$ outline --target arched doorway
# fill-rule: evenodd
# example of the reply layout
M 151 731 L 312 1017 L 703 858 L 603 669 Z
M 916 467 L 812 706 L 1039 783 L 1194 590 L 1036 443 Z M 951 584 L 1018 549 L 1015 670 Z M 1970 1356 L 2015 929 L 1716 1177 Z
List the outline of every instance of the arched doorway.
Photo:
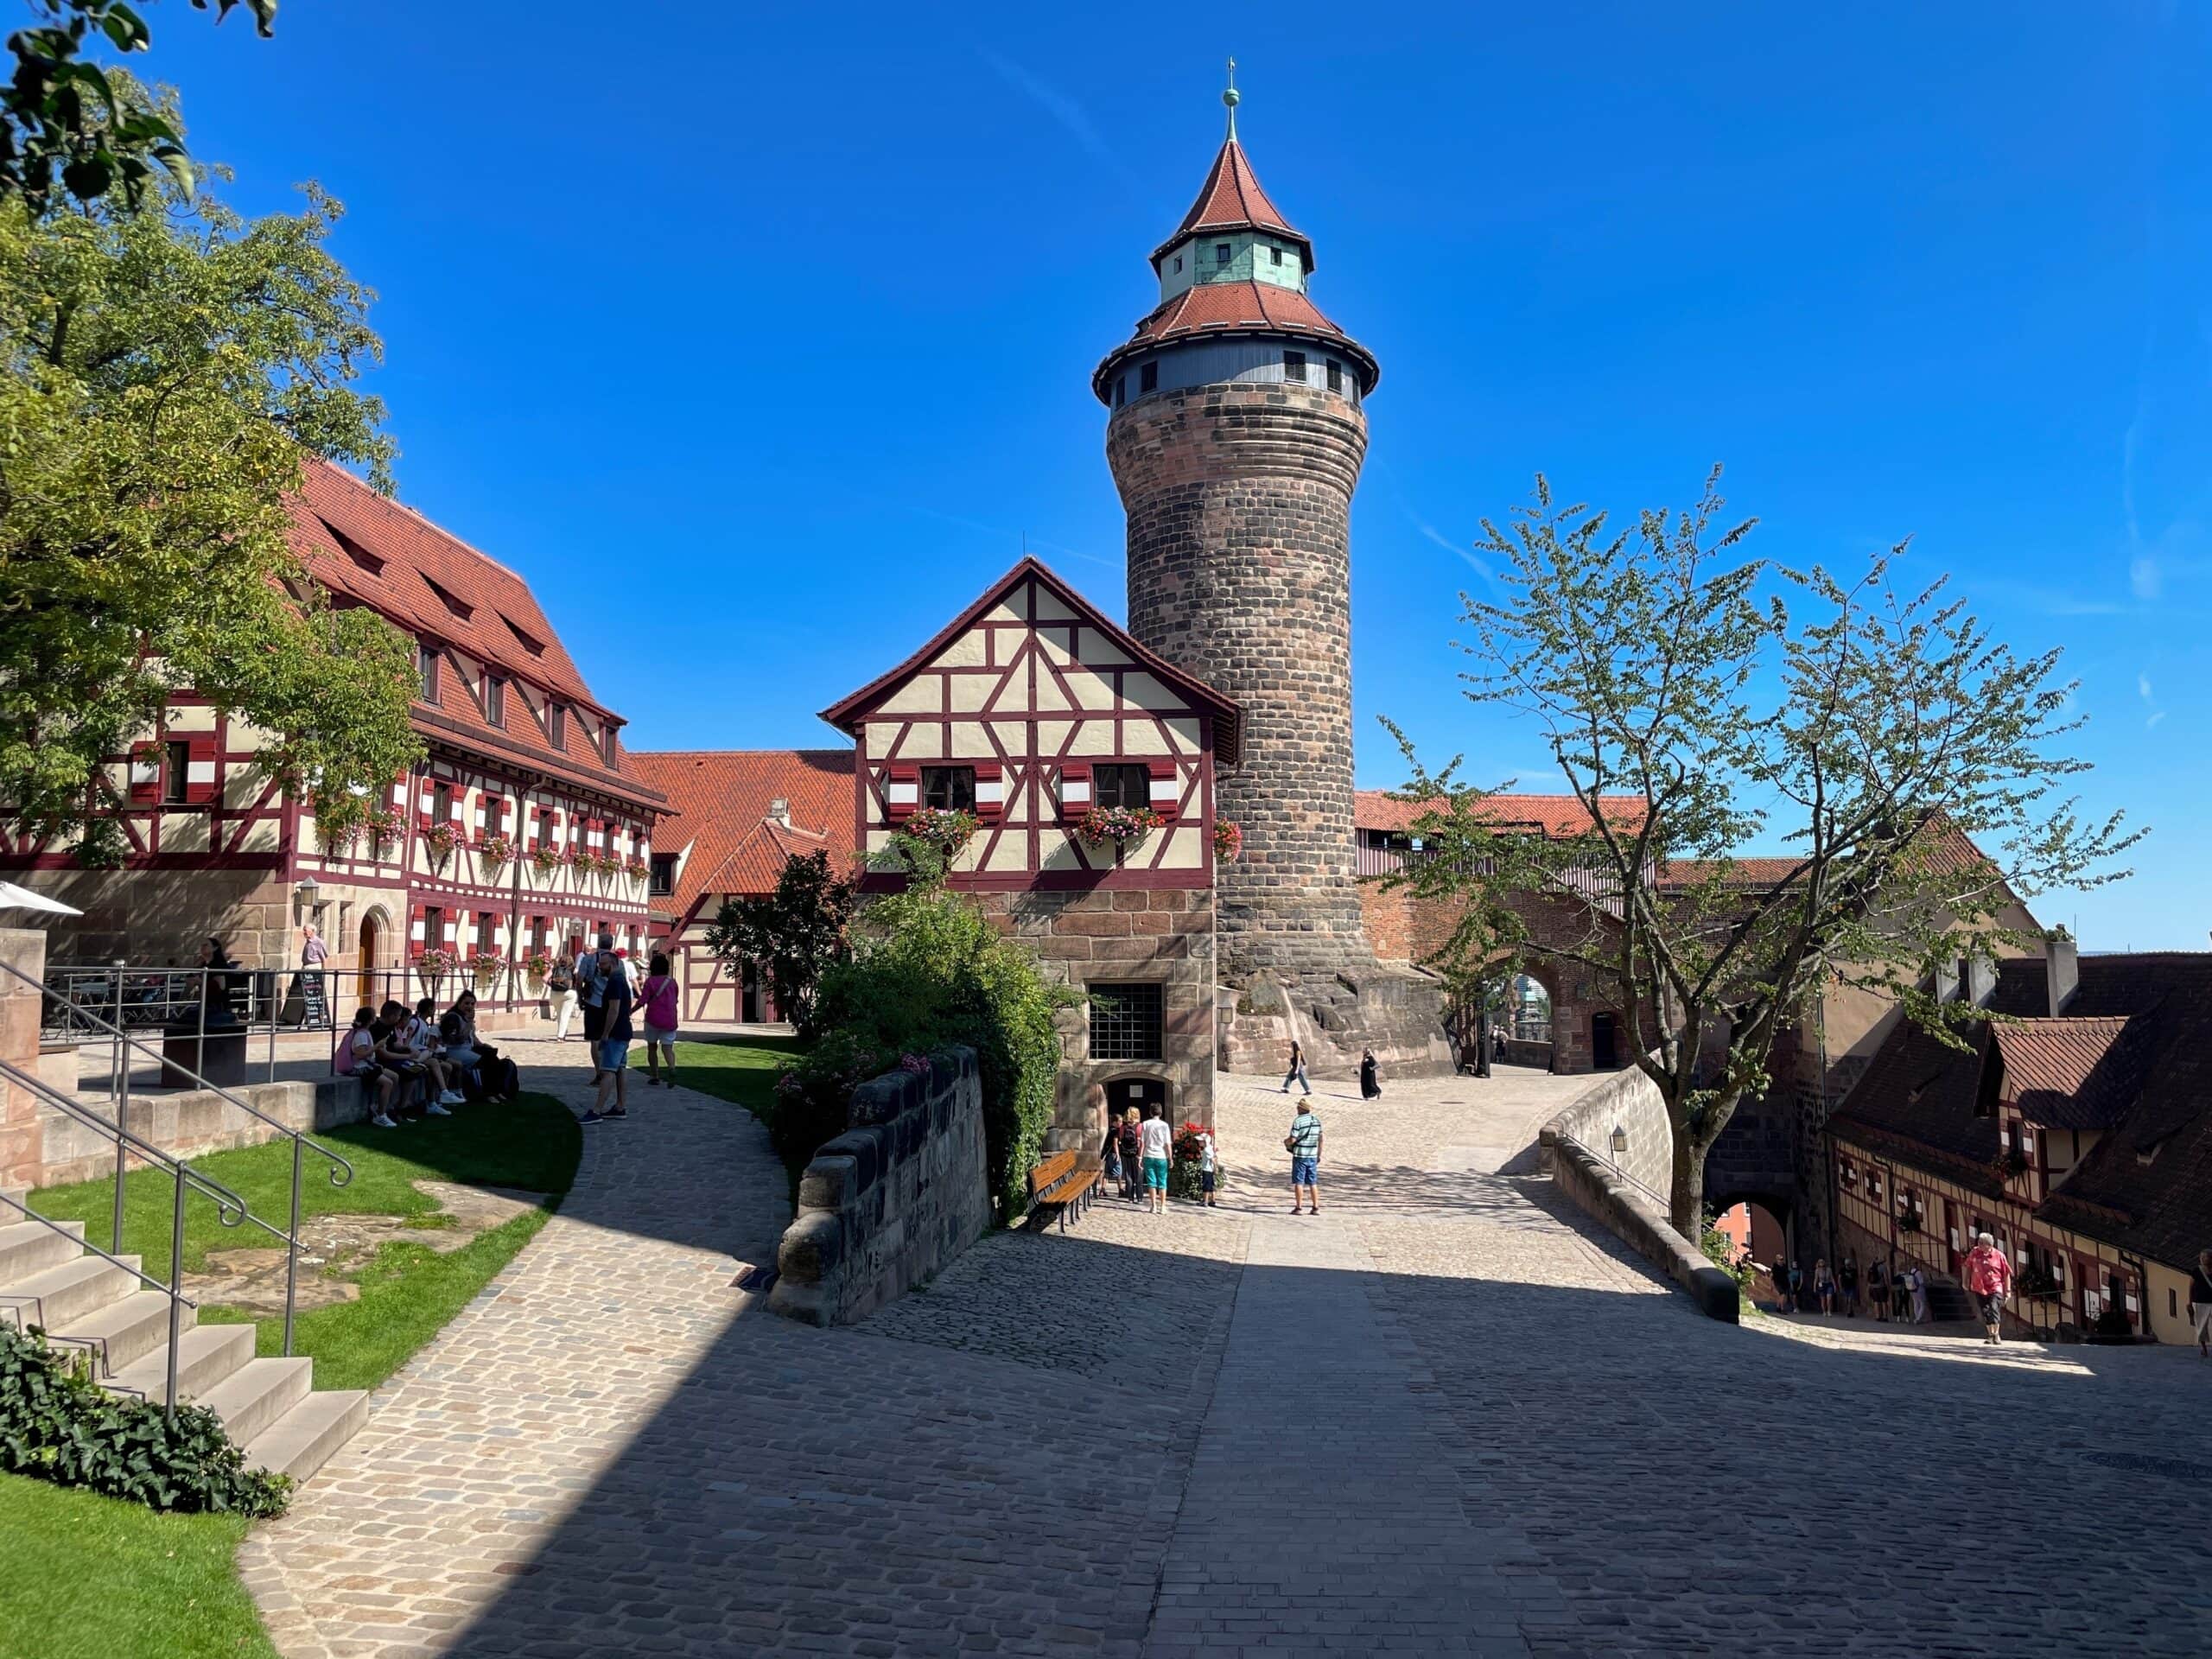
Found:
M 377 971 L 380 963 L 384 924 L 381 910 L 372 909 L 364 913 L 359 926 L 357 962 L 358 1006 L 378 1008 L 385 999 Z
M 1616 1015 L 1608 1011 L 1598 1011 L 1591 1015 L 1592 1066 L 1594 1071 L 1617 1070 L 1618 1064 Z

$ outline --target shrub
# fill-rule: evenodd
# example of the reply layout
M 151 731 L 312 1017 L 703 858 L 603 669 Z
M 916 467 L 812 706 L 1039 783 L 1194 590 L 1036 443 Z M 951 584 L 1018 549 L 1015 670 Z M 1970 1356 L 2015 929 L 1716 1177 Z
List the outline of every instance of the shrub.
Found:
M 822 1034 L 793 1073 L 780 1084 L 773 1134 L 785 1155 L 805 1155 L 844 1128 L 851 1089 L 899 1064 L 904 1056 L 964 1044 L 978 1053 L 990 1180 L 1001 1216 L 1012 1217 L 1027 1205 L 1027 1179 L 1052 1120 L 1061 1048 L 1053 1020 L 1056 1009 L 1076 1005 L 1076 993 L 1047 982 L 1026 949 L 1001 936 L 979 906 L 933 884 L 873 900 L 853 929 L 851 957 L 829 966 L 818 986 L 814 1022 Z
M 172 1425 L 156 1405 L 111 1395 L 92 1382 L 73 1356 L 54 1353 L 41 1331 L 0 1325 L 0 1469 L 176 1512 L 228 1512 L 258 1517 L 281 1514 L 289 1503 L 289 1478 L 251 1468 L 215 1414 L 197 1407 L 180 1407 Z

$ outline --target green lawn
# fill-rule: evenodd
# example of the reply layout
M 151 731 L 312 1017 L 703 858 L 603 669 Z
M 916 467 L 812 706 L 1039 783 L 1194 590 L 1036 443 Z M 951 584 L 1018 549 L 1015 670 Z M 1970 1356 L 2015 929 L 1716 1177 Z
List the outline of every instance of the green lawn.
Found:
M 143 1654 L 169 1659 L 276 1659 L 250 1597 L 233 1574 L 233 1556 L 249 1523 L 234 1516 L 162 1515 L 129 1502 L 63 1489 L 22 1476 L 0 1476 L 0 1659 L 122 1659 Z
M 333 1187 L 311 1157 L 302 1187 L 304 1213 L 374 1213 L 416 1218 L 427 1229 L 441 1224 L 437 1205 L 410 1184 L 418 1178 L 563 1194 L 570 1185 L 581 1152 L 582 1133 L 569 1109 L 545 1096 L 525 1094 L 510 1104 L 459 1106 L 451 1118 L 411 1122 L 394 1131 L 353 1124 L 316 1137 L 353 1162 L 355 1177 L 345 1188 Z M 389 1376 L 475 1295 L 545 1223 L 546 1211 L 517 1217 L 447 1256 L 418 1244 L 393 1241 L 353 1270 L 361 1297 L 297 1315 L 294 1351 L 315 1359 L 318 1388 L 372 1388 Z M 289 1217 L 290 1143 L 283 1142 L 195 1158 L 193 1165 L 245 1198 L 256 1214 L 282 1228 Z M 124 1249 L 144 1256 L 144 1271 L 164 1281 L 168 1272 L 172 1184 L 157 1172 L 137 1171 L 126 1181 Z M 86 1221 L 88 1238 L 105 1246 L 111 1236 L 113 1182 L 108 1179 L 36 1191 L 29 1202 L 44 1215 Z M 207 1250 L 274 1244 L 253 1227 L 223 1228 L 211 1200 L 188 1194 L 184 1259 L 188 1272 L 205 1268 Z M 259 1352 L 282 1351 L 282 1319 L 263 1319 L 257 1338 Z M 200 1317 L 210 1323 L 245 1319 L 236 1311 L 203 1306 Z
M 775 1081 L 791 1065 L 800 1050 L 794 1038 L 754 1038 L 680 1042 L 677 1045 L 677 1077 L 683 1085 L 742 1106 L 765 1124 L 772 1125 Z M 786 1163 L 793 1205 L 804 1160 L 795 1166 Z

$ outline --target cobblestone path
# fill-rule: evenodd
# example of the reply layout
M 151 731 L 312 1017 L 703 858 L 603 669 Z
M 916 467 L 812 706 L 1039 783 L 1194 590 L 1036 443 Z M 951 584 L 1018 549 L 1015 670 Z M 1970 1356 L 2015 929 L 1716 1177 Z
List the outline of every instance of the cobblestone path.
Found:
M 1324 1085 L 1323 1216 L 1290 1218 L 1279 1147 L 1290 1103 L 1257 1082 L 1224 1079 L 1217 1124 L 1230 1175 L 1222 1208 L 1154 1217 L 1107 1201 L 1071 1230 L 989 1237 L 928 1287 L 853 1331 L 807 1331 L 756 1310 L 730 1285 L 741 1262 L 765 1261 L 786 1212 L 783 1173 L 747 1115 L 683 1090 L 644 1096 L 638 1122 L 594 1133 L 570 1202 L 499 1281 L 374 1399 L 371 1424 L 244 1558 L 280 1646 L 290 1656 L 1059 1653 L 1916 1654 L 2205 1654 L 2212 1643 L 2212 1368 L 2175 1351 L 2005 1348 L 1834 1321 L 1717 1325 L 1569 1214 L 1517 1157 L 1575 1082 L 1511 1072 L 1393 1086 L 1376 1103 Z M 577 1073 L 531 1066 L 531 1086 L 573 1090 Z

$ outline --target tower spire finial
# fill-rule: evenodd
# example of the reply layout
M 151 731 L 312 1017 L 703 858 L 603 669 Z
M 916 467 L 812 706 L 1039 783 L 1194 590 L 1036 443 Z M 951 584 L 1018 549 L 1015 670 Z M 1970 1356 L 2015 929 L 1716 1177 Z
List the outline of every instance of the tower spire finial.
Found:
M 1234 82 L 1236 61 L 1232 55 L 1227 61 L 1228 84 L 1221 98 L 1228 111 L 1227 137 L 1231 142 L 1236 139 L 1235 110 L 1241 99 Z

